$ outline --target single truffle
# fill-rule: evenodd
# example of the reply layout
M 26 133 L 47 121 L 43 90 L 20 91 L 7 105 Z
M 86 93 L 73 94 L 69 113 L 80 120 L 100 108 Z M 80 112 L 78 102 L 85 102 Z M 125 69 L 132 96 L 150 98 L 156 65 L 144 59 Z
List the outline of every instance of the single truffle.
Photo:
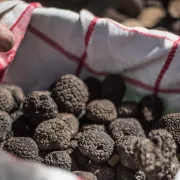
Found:
M 64 169 L 70 171 L 72 166 L 72 160 L 69 154 L 64 151 L 55 151 L 53 152 L 52 152 L 45 156 L 43 163 L 51 166 L 58 167 L 62 169 Z
M 93 130 L 102 131 L 106 131 L 105 125 L 103 124 L 84 124 L 81 129 L 82 133 L 84 131 Z
M 38 148 L 34 140 L 28 137 L 13 137 L 9 139 L 5 142 L 3 149 L 11 153 L 20 158 L 25 159 L 32 160 L 37 158 L 38 156 Z
M 96 100 L 94 99 L 98 99 L 100 98 L 101 86 L 101 81 L 99 79 L 92 77 L 88 77 L 88 78 L 84 80 L 84 83 L 87 85 L 89 93 L 89 101 Z
M 51 119 L 57 116 L 58 114 L 58 110 L 57 106 L 54 101 L 51 97 L 47 95 L 42 93 L 43 92 L 34 91 L 26 97 L 24 102 L 23 105 L 22 109 L 25 115 L 29 117 L 31 120 L 33 124 L 38 124 L 43 121 L 46 120 Z
M 132 117 L 136 118 L 138 114 L 138 103 L 131 101 L 126 101 L 122 103 L 118 108 L 118 117 L 121 118 L 128 118 Z
M 58 114 L 57 118 L 58 118 L 66 123 L 70 129 L 70 130 L 72 137 L 79 131 L 79 122 L 77 118 L 72 114 L 65 113 L 61 113 L 59 114 Z
M 120 138 L 115 142 L 115 143 L 116 150 L 118 153 L 120 157 L 120 163 L 121 165 L 130 169 L 138 169 L 138 163 L 134 153 L 134 150 L 136 142 L 140 139 L 136 136 L 125 136 Z
M 104 132 L 102 131 L 88 130 L 90 131 L 84 131 L 86 132 L 82 133 L 78 140 L 78 147 L 81 152 L 82 153 L 87 156 L 92 160 L 96 162 L 101 162 L 106 161 L 109 159 L 113 152 L 114 148 L 114 142 L 110 136 Z
M 34 137 L 35 141 L 36 141 L 39 148 L 39 149 L 44 150 L 52 150 L 56 149 L 61 150 L 67 149 L 69 145 L 71 136 L 70 129 L 67 124 L 63 121 L 57 118 L 55 118 L 43 122 L 39 124 L 35 130 Z
M 125 84 L 122 78 L 120 77 L 122 76 L 112 74 L 112 75 L 107 76 L 102 83 L 101 95 L 103 97 L 101 98 L 108 99 L 111 101 L 117 106 L 120 104 L 125 94 Z
M 149 138 L 152 142 L 156 144 L 157 147 L 161 149 L 161 152 L 163 156 L 166 163 L 171 162 L 172 158 L 175 157 L 176 153 L 176 144 L 171 134 L 165 129 L 159 129 L 155 130 L 152 130 L 149 134 Z
M 117 113 L 116 108 L 112 102 L 108 100 L 104 100 L 106 99 L 102 100 L 95 100 L 91 102 L 87 105 L 86 112 L 86 116 L 89 120 L 99 123 L 109 123 L 117 118 Z
M 170 113 L 172 114 L 168 114 L 162 117 L 159 122 L 159 126 L 162 128 L 164 128 L 170 133 L 171 133 L 174 139 L 178 145 L 179 147 L 180 145 L 180 125 L 179 127 L 180 121 L 180 113 Z
M 143 137 L 145 136 L 144 131 L 141 125 L 137 119 L 133 118 L 120 118 L 118 119 L 114 120 L 116 121 L 111 122 L 109 126 L 109 130 L 112 135 L 112 137 L 116 140 L 117 140 L 122 137 L 125 136 L 134 136 Z
M 6 88 L 2 86 L 0 86 L 0 111 L 4 111 L 9 113 L 13 111 L 13 110 L 17 108 L 17 105 L 13 96 L 11 92 L 11 91 Z
M 82 171 L 74 171 L 73 173 L 80 177 L 84 180 L 97 180 L 97 178 L 93 173 Z
M 6 112 L 0 111 L 0 142 L 4 141 L 7 137 L 11 130 L 12 124 L 12 119 Z
M 100 164 L 90 163 L 87 168 L 88 171 L 92 173 L 96 176 L 98 180 L 115 180 L 115 170 L 111 167 L 106 164 Z
M 88 89 L 84 82 L 76 76 L 67 74 L 61 77 L 53 87 L 52 90 L 52 96 L 57 104 L 60 111 L 61 112 L 66 112 L 75 114 L 79 114 L 81 111 L 85 109 L 86 104 L 88 100 L 89 94 Z

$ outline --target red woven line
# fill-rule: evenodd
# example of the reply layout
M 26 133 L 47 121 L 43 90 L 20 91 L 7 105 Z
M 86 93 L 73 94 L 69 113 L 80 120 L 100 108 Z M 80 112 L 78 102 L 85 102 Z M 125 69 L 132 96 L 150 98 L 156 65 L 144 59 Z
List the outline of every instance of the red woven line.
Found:
M 156 95 L 159 91 L 159 87 L 164 75 L 165 75 L 165 74 L 170 66 L 172 61 L 173 61 L 174 57 L 175 54 L 178 47 L 179 41 L 180 43 L 180 38 L 174 42 L 173 45 L 173 46 L 168 56 L 166 61 L 165 62 L 165 63 L 162 68 L 155 82 L 154 88 L 154 92 Z
M 172 42 L 174 42 L 174 40 L 169 38 L 169 37 L 157 35 L 156 34 L 152 34 L 139 31 L 140 30 L 131 29 L 127 27 L 123 26 L 120 24 L 119 24 L 112 20 L 107 18 L 103 18 L 101 19 L 105 19 L 113 23 L 113 24 L 121 29 L 122 29 L 129 32 L 137 33 L 141 35 L 151 37 L 160 39 L 164 39 L 168 40 Z
M 28 26 L 28 31 L 29 31 L 36 36 L 47 43 L 49 45 L 61 53 L 65 56 L 74 61 L 79 61 L 80 59 L 79 57 L 75 56 L 68 52 L 62 47 L 58 44 L 52 40 L 47 36 L 40 31 L 36 29 L 36 28 L 31 25 Z
M 84 65 L 85 60 L 87 56 L 87 48 L 93 32 L 95 27 L 98 20 L 98 19 L 96 16 L 90 23 L 86 34 L 85 37 L 85 49 L 86 47 L 85 51 L 82 56 L 80 60 L 75 74 L 77 75 L 75 76 L 79 76 L 81 72 Z

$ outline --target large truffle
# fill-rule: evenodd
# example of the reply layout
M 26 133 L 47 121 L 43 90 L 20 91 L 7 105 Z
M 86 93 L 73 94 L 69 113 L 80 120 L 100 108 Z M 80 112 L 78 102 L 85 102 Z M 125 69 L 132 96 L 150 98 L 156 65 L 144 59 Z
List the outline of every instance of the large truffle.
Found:
M 82 178 L 84 179 L 82 180 L 97 180 L 97 178 L 93 173 L 82 171 L 74 171 L 73 173 Z
M 58 109 L 56 104 L 52 98 L 50 96 L 43 93 L 42 92 L 34 91 L 25 98 L 25 102 L 24 100 L 22 111 L 23 109 L 24 114 L 30 118 L 33 124 L 38 124 L 43 121 L 46 120 L 51 119 L 57 116 L 58 114 Z
M 67 124 L 63 121 L 57 118 L 53 118 L 55 119 L 48 120 L 43 122 L 39 124 L 35 130 L 34 137 L 35 141 L 36 141 L 39 148 L 39 149 L 44 150 L 55 150 L 53 149 L 63 150 L 68 148 L 70 142 L 71 132 L 70 134 L 70 129 Z
M 34 140 L 28 137 L 13 137 L 9 139 L 5 142 L 3 149 L 11 153 L 20 158 L 25 159 L 32 160 L 37 159 L 38 155 L 38 148 Z
M 112 102 L 108 100 L 104 100 L 106 99 L 102 100 L 95 100 L 91 102 L 87 105 L 86 112 L 86 116 L 89 120 L 99 123 L 109 123 L 117 118 L 117 113 L 116 108 Z
M 111 131 L 112 137 L 116 140 L 117 140 L 122 137 L 125 136 L 136 136 L 143 137 L 145 136 L 144 131 L 141 125 L 137 119 L 133 118 L 120 118 L 110 123 L 109 127 L 110 133 Z
M 114 142 L 110 136 L 104 132 L 103 131 L 89 130 L 90 131 L 85 131 L 85 132 L 81 134 L 78 140 L 78 147 L 81 152 L 92 160 L 96 162 L 101 162 L 106 161 L 109 159 L 113 152 L 114 148 Z
M 6 112 L 0 111 L 0 142 L 4 141 L 10 132 L 11 131 L 12 123 L 13 120 L 12 119 Z
M 46 155 L 44 159 L 43 163 L 51 166 L 58 167 L 62 169 L 68 170 L 70 171 L 72 167 L 72 160 L 69 154 L 64 151 L 56 151 L 52 152 Z
M 101 98 L 108 99 L 113 102 L 116 106 L 120 104 L 122 100 L 125 93 L 125 84 L 122 78 L 120 77 L 122 76 L 111 74 L 113 75 L 108 75 L 104 80 L 102 83 L 101 96 L 103 97 Z
M 57 118 L 58 118 L 63 121 L 69 126 L 71 134 L 73 137 L 79 130 L 79 122 L 77 118 L 72 114 L 66 113 L 61 113 L 59 114 L 58 114 Z
M 61 77 L 52 88 L 52 96 L 57 104 L 59 108 L 60 112 L 67 112 L 71 113 L 78 114 L 84 109 L 88 100 L 89 92 L 88 94 L 88 89 L 84 82 L 77 77 L 73 75 L 69 75 L 69 74 Z

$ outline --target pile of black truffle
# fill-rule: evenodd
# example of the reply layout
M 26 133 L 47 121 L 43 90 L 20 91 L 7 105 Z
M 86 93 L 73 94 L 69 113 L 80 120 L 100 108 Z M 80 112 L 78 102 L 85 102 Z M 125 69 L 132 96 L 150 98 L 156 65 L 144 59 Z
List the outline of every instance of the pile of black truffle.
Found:
M 35 91 L 25 96 L 21 88 L 14 85 L 0 84 L 0 144 L 1 148 L 20 158 L 46 164 L 46 165 L 58 167 L 72 172 L 86 180 L 173 180 L 180 166 L 177 155 L 179 151 L 180 143 L 180 113 L 171 114 L 161 117 L 163 113 L 164 109 L 163 103 L 160 98 L 154 95 L 145 96 L 140 102 L 123 101 L 126 88 L 122 78 L 118 75 L 109 75 L 102 81 L 92 77 L 87 78 L 84 81 L 73 75 L 68 74 L 63 76 L 46 91 Z

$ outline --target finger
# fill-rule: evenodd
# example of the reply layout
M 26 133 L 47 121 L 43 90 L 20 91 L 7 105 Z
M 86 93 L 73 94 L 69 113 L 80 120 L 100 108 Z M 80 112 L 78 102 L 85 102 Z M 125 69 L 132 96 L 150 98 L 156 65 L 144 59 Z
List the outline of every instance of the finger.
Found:
M 13 47 L 14 43 L 14 38 L 12 32 L 6 27 L 1 23 L 0 24 L 0 52 L 4 52 L 8 51 Z

